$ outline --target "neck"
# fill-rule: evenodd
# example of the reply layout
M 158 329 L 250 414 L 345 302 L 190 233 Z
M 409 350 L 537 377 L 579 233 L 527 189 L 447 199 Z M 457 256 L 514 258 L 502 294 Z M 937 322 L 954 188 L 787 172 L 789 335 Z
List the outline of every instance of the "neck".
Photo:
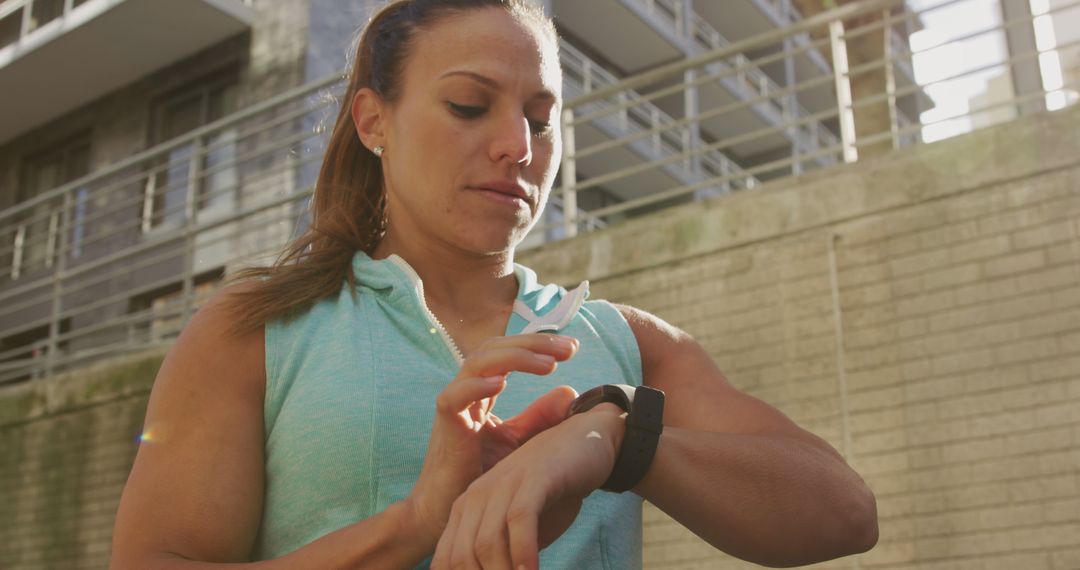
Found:
M 513 269 L 513 250 L 494 254 L 482 255 L 463 251 L 448 244 L 431 244 L 398 239 L 389 230 L 373 254 L 373 258 L 382 259 L 394 254 L 405 259 L 423 281 L 426 301 L 435 312 L 453 313 L 454 318 L 469 316 L 482 318 L 495 312 L 504 312 L 517 296 L 518 285 Z

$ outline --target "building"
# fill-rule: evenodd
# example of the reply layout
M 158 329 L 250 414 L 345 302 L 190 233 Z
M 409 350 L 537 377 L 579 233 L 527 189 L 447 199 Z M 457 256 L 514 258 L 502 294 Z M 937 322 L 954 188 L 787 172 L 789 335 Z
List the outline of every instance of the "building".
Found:
M 883 540 L 866 564 L 885 567 L 989 563 L 1019 568 L 1077 568 L 1076 471 L 1076 203 L 1068 175 L 1075 111 L 1030 120 L 823 176 L 807 171 L 919 141 L 918 115 L 930 104 L 904 70 L 904 38 L 919 18 L 894 9 L 889 33 L 847 48 L 849 74 L 886 54 L 896 67 L 864 73 L 863 90 L 852 84 L 854 129 L 846 133 L 838 106 L 835 44 L 827 25 L 786 33 L 832 12 L 832 2 L 809 0 L 546 0 L 564 35 L 563 60 L 577 146 L 561 184 L 577 188 L 571 204 L 560 191 L 534 244 L 676 204 L 773 181 L 770 191 L 655 216 L 529 255 L 551 273 L 583 251 L 618 261 L 600 269 L 610 290 L 635 291 L 630 300 L 694 332 L 734 380 L 843 449 L 880 492 Z M 358 24 L 380 2 L 355 0 L 0 0 L 0 327 L 0 387 L 4 388 L 1 502 L 10 508 L 0 559 L 17 567 L 100 566 L 107 554 L 109 528 L 134 444 L 160 351 L 113 377 L 81 365 L 103 357 L 167 343 L 224 273 L 268 255 L 299 228 L 337 84 Z M 646 531 L 646 554 L 658 566 L 711 567 L 717 553 L 675 536 L 658 516 Z M 987 87 L 1018 114 L 1043 95 L 1032 88 L 1030 59 Z M 723 53 L 652 82 L 622 83 L 711 53 Z M 1069 86 L 1077 78 L 1075 45 L 1059 49 Z M 1023 25 L 1013 25 L 1009 45 L 1023 43 Z M 990 3 L 1016 10 L 1018 0 L 981 0 Z M 702 306 L 696 301 L 719 290 L 718 302 Z M 30 382 L 68 367 L 67 377 Z
M 6 95 L 0 123 L 0 383 L 23 379 L 60 367 L 172 338 L 203 294 L 238 263 L 269 255 L 303 225 L 303 192 L 314 180 L 330 105 L 312 101 L 335 91 L 332 77 L 344 68 L 359 26 L 381 2 L 333 0 L 179 0 L 161 4 L 149 0 L 9 0 L 0 4 L 0 91 Z M 641 198 L 672 184 L 697 186 L 693 193 L 614 214 L 587 218 L 582 227 L 595 227 L 668 204 L 754 186 L 761 180 L 834 164 L 838 157 L 814 151 L 836 145 L 840 134 L 836 117 L 798 122 L 835 105 L 830 82 L 796 94 L 783 89 L 804 79 L 832 74 L 830 56 L 803 33 L 778 46 L 800 52 L 756 66 L 749 59 L 770 55 L 777 47 L 735 54 L 685 78 L 716 72 L 720 78 L 633 105 L 620 114 L 584 123 L 575 130 L 579 147 L 652 132 L 617 149 L 576 161 L 577 179 L 587 179 L 623 166 L 689 155 L 654 172 L 595 185 L 577 192 L 575 210 L 582 213 Z M 658 0 L 545 0 L 560 29 L 567 100 L 607 86 L 627 76 L 788 26 L 802 18 L 793 2 Z M 530 246 L 567 234 L 558 195 L 548 209 L 549 226 L 531 235 Z M 739 107 L 711 120 L 685 121 L 702 110 L 726 105 Z M 725 140 L 742 141 L 721 150 L 699 150 Z M 901 112 L 907 124 L 918 116 L 912 108 Z M 786 165 L 754 170 L 788 158 Z

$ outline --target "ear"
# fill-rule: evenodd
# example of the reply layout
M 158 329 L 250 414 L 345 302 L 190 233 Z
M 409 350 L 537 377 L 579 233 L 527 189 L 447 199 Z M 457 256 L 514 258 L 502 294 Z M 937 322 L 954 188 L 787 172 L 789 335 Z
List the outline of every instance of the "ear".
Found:
M 386 110 L 384 102 L 372 89 L 366 87 L 359 90 L 354 97 L 351 104 L 351 117 L 362 144 L 370 150 L 377 146 L 386 146 L 385 124 L 387 120 Z

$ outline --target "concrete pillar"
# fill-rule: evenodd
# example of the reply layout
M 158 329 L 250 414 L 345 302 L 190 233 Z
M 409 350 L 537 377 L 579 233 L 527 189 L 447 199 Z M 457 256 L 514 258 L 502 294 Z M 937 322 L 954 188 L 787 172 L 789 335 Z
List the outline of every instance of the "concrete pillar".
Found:
M 1038 58 L 1031 57 L 1014 63 L 1010 67 L 1016 97 L 1041 91 L 1043 87 Z M 1009 55 L 1032 53 L 1036 50 L 1036 45 L 1033 24 L 1011 26 L 1005 32 Z M 1020 18 L 1029 18 L 1031 14 L 1029 0 L 999 0 L 1004 21 Z M 1018 114 L 1038 113 L 1045 110 L 1045 97 L 1033 97 L 1017 105 Z
M 871 136 L 892 132 L 888 100 L 882 100 L 868 105 L 864 104 L 855 108 L 855 120 L 856 140 L 860 142 Z M 880 28 L 847 40 L 848 58 L 850 69 L 857 70 L 860 66 L 881 60 L 885 54 L 884 44 L 885 38 L 884 30 Z M 869 70 L 863 71 L 850 77 L 853 103 L 857 105 L 864 100 L 887 92 L 887 75 L 883 62 Z M 861 158 L 879 155 L 890 152 L 892 148 L 891 140 L 886 139 L 867 145 L 858 145 L 858 151 Z M 861 16 L 845 23 L 845 30 L 849 33 L 874 24 L 881 20 L 881 14 L 873 13 Z
M 892 126 L 888 101 L 883 99 L 872 104 L 865 104 L 855 109 L 856 142 L 860 142 L 870 136 L 891 132 Z M 884 56 L 884 30 L 878 29 L 846 40 L 849 68 L 855 69 L 870 62 L 881 60 Z M 860 100 L 887 92 L 887 79 L 883 63 L 874 68 L 851 77 L 851 89 L 853 101 L 858 104 Z M 824 3 L 820 0 L 792 0 L 795 6 L 805 19 L 827 10 Z M 892 140 L 885 139 L 873 144 L 857 147 L 860 159 L 892 151 Z M 844 30 L 849 33 L 881 20 L 882 13 L 871 13 L 844 22 Z M 827 30 L 812 30 L 811 37 L 818 38 L 827 35 Z M 858 0 L 837 0 L 836 5 L 852 4 Z

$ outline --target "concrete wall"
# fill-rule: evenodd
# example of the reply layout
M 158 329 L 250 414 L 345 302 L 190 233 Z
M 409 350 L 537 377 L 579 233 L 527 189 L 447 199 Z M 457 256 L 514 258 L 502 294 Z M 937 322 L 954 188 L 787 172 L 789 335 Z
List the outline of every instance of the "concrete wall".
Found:
M 547 280 L 570 284 L 590 278 L 595 295 L 648 309 L 691 332 L 705 345 L 735 385 L 773 404 L 841 449 L 878 494 L 882 536 L 879 545 L 866 555 L 822 565 L 831 568 L 993 568 L 1074 569 L 1080 566 L 1080 111 L 1079 106 L 885 157 L 642 218 L 521 256 Z M 133 456 L 147 390 L 161 355 L 152 354 L 0 392 L 0 520 L 16 523 L 0 525 L 0 568 L 102 567 L 106 558 L 113 511 Z M 652 507 L 647 507 L 645 561 L 648 568 L 719 568 L 751 566 L 718 554 Z

